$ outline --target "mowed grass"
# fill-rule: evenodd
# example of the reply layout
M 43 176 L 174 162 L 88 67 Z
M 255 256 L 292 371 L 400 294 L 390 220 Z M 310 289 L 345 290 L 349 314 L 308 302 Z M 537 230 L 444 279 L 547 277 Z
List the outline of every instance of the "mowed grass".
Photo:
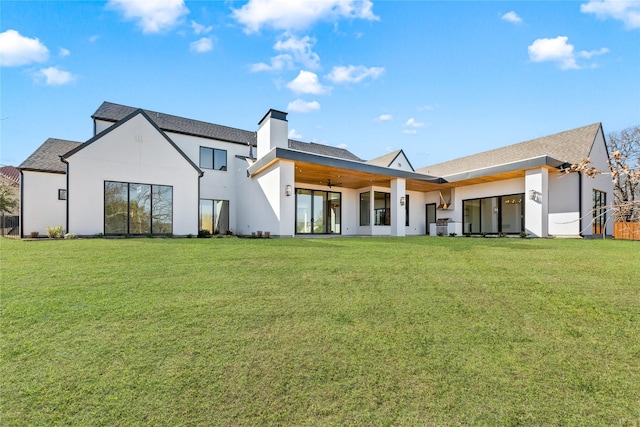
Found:
M 145 425 L 156 426 L 203 425 L 638 425 L 640 418 L 640 246 L 638 242 L 417 237 L 403 238 L 273 239 L 99 239 L 37 242 L 1 240 L 1 322 L 0 399 L 2 425 Z

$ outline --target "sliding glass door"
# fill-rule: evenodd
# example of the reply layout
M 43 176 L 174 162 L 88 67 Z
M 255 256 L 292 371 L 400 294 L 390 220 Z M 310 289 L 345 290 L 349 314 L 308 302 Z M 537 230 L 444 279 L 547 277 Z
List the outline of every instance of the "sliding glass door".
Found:
M 466 200 L 463 201 L 463 232 L 473 234 L 497 234 L 501 233 L 512 234 L 517 234 L 524 231 L 524 211 L 523 194 L 513 194 L 515 195 L 500 196 Z
M 315 190 L 300 189 L 296 189 L 296 234 L 340 234 L 341 214 L 341 193 Z

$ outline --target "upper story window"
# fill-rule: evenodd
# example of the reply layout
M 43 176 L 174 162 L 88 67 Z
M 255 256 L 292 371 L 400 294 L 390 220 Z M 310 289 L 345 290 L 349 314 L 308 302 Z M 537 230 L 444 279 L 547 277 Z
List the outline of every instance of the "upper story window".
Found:
M 200 147 L 200 158 L 199 167 L 206 169 L 213 169 L 217 170 L 226 171 L 227 169 L 227 154 L 226 150 L 223 150 L 206 147 Z

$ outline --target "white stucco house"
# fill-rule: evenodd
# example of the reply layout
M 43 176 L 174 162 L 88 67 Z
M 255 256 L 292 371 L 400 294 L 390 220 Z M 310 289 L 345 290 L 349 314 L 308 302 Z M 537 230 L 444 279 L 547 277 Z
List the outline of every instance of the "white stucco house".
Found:
M 612 180 L 604 174 L 592 179 L 577 172 L 565 173 L 563 169 L 588 157 L 600 170 L 607 170 L 608 152 L 602 126 L 598 123 L 415 170 L 402 149 L 371 160 L 363 160 L 345 149 L 288 139 L 287 113 L 270 109 L 259 122 L 257 131 L 247 131 L 107 102 L 93 114 L 94 136 L 84 143 L 50 138 L 20 165 L 21 187 L 22 236 L 35 231 L 45 234 L 46 227 L 61 224 L 66 231 L 80 235 L 196 235 L 201 229 L 216 234 L 231 233 L 245 235 L 262 230 L 281 237 L 316 235 L 371 235 L 390 236 L 450 234 L 492 234 L 577 237 L 612 232 L 612 223 L 602 214 L 613 199 Z

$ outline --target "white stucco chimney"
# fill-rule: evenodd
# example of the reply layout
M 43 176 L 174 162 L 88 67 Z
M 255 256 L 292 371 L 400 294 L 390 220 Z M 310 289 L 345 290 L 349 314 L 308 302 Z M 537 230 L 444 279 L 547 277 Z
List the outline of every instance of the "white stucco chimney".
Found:
M 270 109 L 260 121 L 257 133 L 257 159 L 260 159 L 274 148 L 288 148 L 288 123 L 286 118 L 287 114 L 286 112 Z

